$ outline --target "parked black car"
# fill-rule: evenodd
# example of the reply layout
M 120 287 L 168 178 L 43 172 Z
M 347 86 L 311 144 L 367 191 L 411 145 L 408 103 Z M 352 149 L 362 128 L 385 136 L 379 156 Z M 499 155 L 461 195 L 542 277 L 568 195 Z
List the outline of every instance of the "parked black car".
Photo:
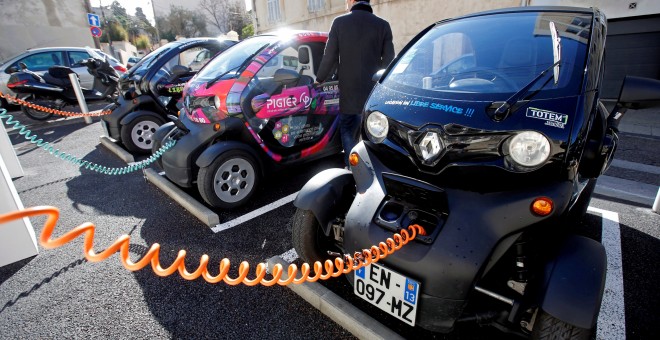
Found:
M 179 108 L 177 104 L 182 95 L 184 85 L 197 72 L 187 67 L 201 51 L 209 51 L 209 59 L 235 44 L 234 41 L 210 38 L 192 38 L 169 43 L 152 52 L 143 58 L 128 71 L 125 75 L 120 78 L 120 87 L 121 93 L 118 103 L 108 106 L 104 110 L 113 110 L 111 114 L 103 116 L 102 123 L 104 128 L 109 136 L 120 142 L 131 152 L 141 154 L 150 153 L 152 144 L 152 136 L 158 127 L 168 121 L 167 115 L 176 115 Z
M 617 145 L 617 125 L 627 108 L 652 104 L 660 99 L 660 81 L 642 78 L 626 77 L 616 107 L 609 113 L 600 100 L 607 18 L 597 9 L 554 7 L 522 7 L 474 14 L 434 23 L 413 39 L 380 77 L 364 109 L 364 140 L 351 151 L 351 170 L 331 169 L 320 173 L 307 183 L 294 202 L 297 209 L 293 224 L 293 243 L 298 254 L 306 261 L 322 260 L 339 253 L 351 254 L 391 237 L 392 233 L 417 223 L 426 231 L 387 259 L 358 270 L 350 278 L 355 294 L 407 324 L 438 332 L 451 331 L 457 322 L 478 321 L 521 336 L 539 339 L 590 338 L 598 317 L 606 274 L 605 248 L 596 240 L 576 235 L 576 220 L 585 214 L 598 177 L 608 168 Z

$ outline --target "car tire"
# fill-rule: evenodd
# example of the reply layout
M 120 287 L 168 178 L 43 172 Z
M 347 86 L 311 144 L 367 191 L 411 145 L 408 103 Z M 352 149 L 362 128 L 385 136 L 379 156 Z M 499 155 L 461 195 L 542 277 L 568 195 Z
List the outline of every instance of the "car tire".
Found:
M 136 154 L 147 154 L 151 153 L 153 141 L 152 136 L 159 127 L 165 123 L 162 119 L 152 116 L 142 116 L 136 118 L 127 124 L 121 127 L 121 141 L 128 150 L 129 151 Z
M 21 108 L 22 112 L 31 119 L 39 121 L 43 121 L 47 120 L 53 116 L 53 113 L 49 113 L 28 107 L 23 105 Z
M 567 323 L 552 316 L 540 309 L 533 326 L 532 339 L 539 340 L 569 340 L 567 339 L 576 340 L 585 340 L 591 338 L 592 329 L 586 329 L 577 327 Z
M 333 240 L 324 234 L 313 212 L 308 210 L 297 209 L 292 221 L 292 243 L 299 257 L 304 261 L 311 264 L 317 261 L 324 261 L 331 258 L 327 251 L 338 251 L 333 245 Z
M 158 129 L 155 137 L 166 136 L 175 128 L 174 124 L 169 126 L 165 124 Z M 153 154 L 157 152 L 163 145 L 163 140 L 164 142 L 165 137 L 160 138 L 153 138 L 151 153 Z M 163 155 L 160 156 L 162 157 L 158 157 L 155 162 L 160 168 L 164 170 L 162 159 Z
M 229 209 L 238 207 L 246 203 L 252 196 L 255 192 L 260 180 L 260 176 L 258 164 L 252 156 L 246 152 L 239 150 L 231 150 L 223 153 L 219 156 L 207 167 L 200 167 L 197 179 L 197 183 L 198 189 L 203 199 L 210 205 L 216 208 Z

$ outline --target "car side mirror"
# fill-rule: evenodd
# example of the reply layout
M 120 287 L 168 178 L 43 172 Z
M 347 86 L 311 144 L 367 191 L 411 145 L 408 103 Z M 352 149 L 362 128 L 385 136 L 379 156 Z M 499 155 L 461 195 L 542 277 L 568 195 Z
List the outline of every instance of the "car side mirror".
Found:
M 277 82 L 284 83 L 296 81 L 298 80 L 300 76 L 298 72 L 294 70 L 282 68 L 275 71 L 273 78 L 273 80 Z
M 382 69 L 378 71 L 372 76 L 372 81 L 374 82 L 378 82 L 381 78 L 383 75 L 385 71 L 385 69 Z
M 180 76 L 190 72 L 190 68 L 182 65 L 176 65 L 172 67 L 171 72 L 173 75 Z
M 660 80 L 648 78 L 631 76 L 626 76 L 622 85 L 617 104 L 617 106 L 632 109 L 646 108 L 660 105 Z
M 302 47 L 298 49 L 298 59 L 299 63 L 304 64 L 309 64 L 310 62 L 309 48 L 303 47 Z
M 12 66 L 6 69 L 6 73 L 10 74 L 13 73 L 17 72 L 19 71 L 18 67 L 14 65 L 15 66 Z

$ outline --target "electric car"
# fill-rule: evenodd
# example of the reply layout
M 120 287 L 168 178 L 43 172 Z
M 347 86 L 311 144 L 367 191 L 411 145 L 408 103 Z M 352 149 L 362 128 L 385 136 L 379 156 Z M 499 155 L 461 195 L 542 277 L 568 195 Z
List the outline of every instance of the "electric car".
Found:
M 184 84 L 195 74 L 198 69 L 193 70 L 187 66 L 202 52 L 207 52 L 205 60 L 197 60 L 198 64 L 208 61 L 212 57 L 236 43 L 234 41 L 210 38 L 192 38 L 169 43 L 155 50 L 140 60 L 121 78 L 119 84 L 121 93 L 117 102 L 108 106 L 103 110 L 113 111 L 108 115 L 102 116 L 102 125 L 107 135 L 121 143 L 132 153 L 141 154 L 146 154 L 150 152 L 152 144 L 152 136 L 158 127 L 168 121 L 168 115 L 176 114 L 181 97 Z
M 163 154 L 159 161 L 168 179 L 184 188 L 196 186 L 204 200 L 213 207 L 229 209 L 242 205 L 251 197 L 262 178 L 271 171 L 289 165 L 298 164 L 340 152 L 341 146 L 337 132 L 338 122 L 338 82 L 333 80 L 316 86 L 314 82 L 328 35 L 320 32 L 296 31 L 275 35 L 261 35 L 247 39 L 232 47 L 208 63 L 185 86 L 179 119 L 165 125 L 155 133 L 153 151 L 158 150 L 168 139 L 177 139 L 176 145 Z
M 473 14 L 434 23 L 414 38 L 384 72 L 377 73 L 378 81 L 364 108 L 363 139 L 351 152 L 349 169 L 328 169 L 316 175 L 302 188 L 293 204 L 298 208 L 293 219 L 293 244 L 300 257 L 309 262 L 361 251 L 389 238 L 394 233 L 415 224 L 425 230 L 397 252 L 348 276 L 355 294 L 403 323 L 437 332 L 450 332 L 459 321 L 489 324 L 508 333 L 538 339 L 589 339 L 597 320 L 603 294 L 607 261 L 604 248 L 598 241 L 577 235 L 577 220 L 585 214 L 598 177 L 608 168 L 617 145 L 617 125 L 627 108 L 657 104 L 660 97 L 660 80 L 626 77 L 616 106 L 609 113 L 600 100 L 607 18 L 597 9 L 558 7 L 523 7 Z M 445 68 L 447 63 L 465 59 L 465 66 Z

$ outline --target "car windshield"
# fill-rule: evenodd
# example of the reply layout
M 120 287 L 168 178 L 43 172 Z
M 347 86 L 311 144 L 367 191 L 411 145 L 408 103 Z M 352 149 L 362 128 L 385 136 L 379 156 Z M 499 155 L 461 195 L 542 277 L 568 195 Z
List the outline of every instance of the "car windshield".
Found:
M 554 64 L 553 51 L 550 23 L 554 23 L 561 38 L 561 66 L 557 84 L 553 83 L 552 71 L 545 75 L 530 88 L 529 92 L 536 92 L 537 98 L 565 96 L 578 93 L 586 61 L 587 45 L 590 35 L 592 18 L 589 14 L 579 13 L 539 12 L 510 14 L 504 13 L 472 17 L 440 23 L 431 29 L 402 55 L 383 81 L 383 85 L 402 92 L 450 99 L 491 100 L 501 100 L 522 89 L 543 72 Z
M 246 58 L 257 53 L 267 46 L 277 41 L 279 38 L 275 36 L 257 36 L 245 40 L 231 47 L 210 61 L 205 66 L 195 77 L 195 81 L 206 82 L 216 80 L 216 78 L 228 79 L 238 76 L 234 71 L 245 62 Z
M 153 51 L 140 60 L 137 64 L 132 67 L 130 73 L 138 73 L 146 71 L 151 65 L 163 55 L 165 51 L 169 50 L 179 45 L 179 43 L 175 42 L 171 42 Z

